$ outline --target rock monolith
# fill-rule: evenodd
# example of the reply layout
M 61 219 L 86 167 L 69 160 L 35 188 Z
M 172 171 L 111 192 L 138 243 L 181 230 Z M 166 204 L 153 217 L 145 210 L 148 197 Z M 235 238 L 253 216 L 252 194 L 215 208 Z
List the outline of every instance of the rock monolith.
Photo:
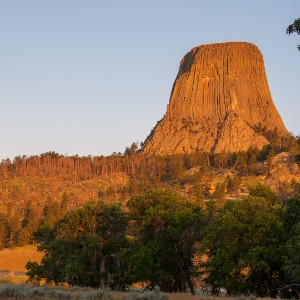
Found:
M 144 143 L 142 149 L 144 153 L 163 155 L 179 153 L 191 153 L 195 151 L 220 153 L 221 152 L 230 152 L 245 151 L 252 147 L 261 148 L 269 143 L 265 133 L 276 130 L 278 135 L 283 137 L 289 134 L 273 102 L 267 80 L 262 54 L 255 45 L 244 42 L 229 42 L 204 45 L 194 48 L 184 56 L 180 64 L 179 71 L 174 83 L 166 113 L 164 117 L 159 121 Z

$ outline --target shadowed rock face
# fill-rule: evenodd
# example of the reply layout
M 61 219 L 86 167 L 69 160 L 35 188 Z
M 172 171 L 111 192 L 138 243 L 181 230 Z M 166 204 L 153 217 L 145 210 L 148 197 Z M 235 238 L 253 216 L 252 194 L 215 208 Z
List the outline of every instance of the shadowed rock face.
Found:
M 255 45 L 243 42 L 211 44 L 195 47 L 182 59 L 177 77 L 174 83 L 166 114 L 157 124 L 143 145 L 142 152 L 161 155 L 180 153 L 190 153 L 198 150 L 202 152 L 232 152 L 248 150 L 252 146 L 260 149 L 270 142 L 262 135 L 261 131 L 273 131 L 276 127 L 279 135 L 285 137 L 288 133 L 274 105 L 269 89 L 262 55 Z

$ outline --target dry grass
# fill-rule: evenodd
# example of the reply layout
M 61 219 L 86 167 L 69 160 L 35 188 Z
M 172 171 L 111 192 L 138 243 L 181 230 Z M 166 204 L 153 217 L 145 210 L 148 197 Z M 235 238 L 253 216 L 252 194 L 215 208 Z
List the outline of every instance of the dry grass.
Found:
M 5 282 L 0 282 L 0 299 L 16 300 L 21 299 L 27 300 L 31 299 L 50 300 L 73 300 L 101 299 L 104 300 L 135 300 L 142 298 L 136 296 L 144 293 L 133 292 L 123 292 L 96 290 L 90 288 L 70 287 L 59 287 L 41 286 L 39 287 L 26 284 L 20 285 L 1 285 Z M 168 300 L 272 300 L 269 298 L 257 298 L 254 296 L 247 297 L 242 295 L 237 297 L 221 297 L 205 295 L 194 295 L 186 293 L 150 293 L 147 291 L 142 299 L 163 299 L 167 299 L 162 295 L 164 294 L 168 296 Z
M 5 249 L 0 251 L 0 270 L 18 271 L 25 272 L 26 272 L 25 264 L 30 260 L 40 262 L 41 258 L 43 257 L 43 253 L 37 251 L 37 247 L 32 245 L 28 245 L 28 246 L 21 247 L 17 247 L 13 249 Z
M 205 295 L 193 295 L 189 293 L 167 293 L 168 297 L 169 300 L 221 300 L 219 299 L 226 300 L 232 300 L 237 298 L 229 297 L 221 297 Z M 113 295 L 114 299 L 117 299 L 118 300 L 123 298 L 126 294 L 130 294 L 130 292 L 120 292 L 112 291 L 111 294 Z
M 169 300 L 197 300 L 195 299 L 199 300 L 199 295 L 194 295 L 186 293 L 170 293 L 172 294 L 168 294 L 169 298 Z M 209 300 L 207 299 L 206 298 L 205 296 L 205 299 L 206 300 Z
M 10 283 L 15 284 L 22 284 L 27 282 L 28 277 L 26 276 L 20 276 L 18 277 L 4 277 L 0 279 L 0 284 L 6 284 Z

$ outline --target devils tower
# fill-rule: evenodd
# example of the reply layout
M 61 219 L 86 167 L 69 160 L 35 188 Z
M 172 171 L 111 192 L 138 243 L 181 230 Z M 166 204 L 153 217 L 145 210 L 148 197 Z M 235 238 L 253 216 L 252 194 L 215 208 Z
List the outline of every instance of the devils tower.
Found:
M 157 124 L 143 144 L 142 151 L 146 153 L 161 155 L 180 153 L 190 153 L 195 151 L 219 153 L 223 151 L 228 152 L 246 151 L 251 147 L 261 148 L 269 143 L 265 133 L 276 130 L 279 136 L 289 135 L 273 102 L 266 77 L 263 58 L 261 53 L 255 45 L 244 42 L 230 42 L 204 45 L 194 48 L 184 56 L 180 64 L 179 71 L 174 83 L 166 114 Z

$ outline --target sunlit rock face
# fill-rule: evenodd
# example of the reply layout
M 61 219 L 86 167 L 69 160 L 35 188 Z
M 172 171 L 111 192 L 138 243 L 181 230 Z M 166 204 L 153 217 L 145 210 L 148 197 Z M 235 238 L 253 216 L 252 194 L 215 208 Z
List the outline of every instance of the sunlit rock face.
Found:
M 157 124 L 144 143 L 142 150 L 145 153 L 164 155 L 179 153 L 191 153 L 195 151 L 208 152 L 234 152 L 247 150 L 251 147 L 256 147 L 260 149 L 269 142 L 262 132 L 273 131 L 276 127 L 279 136 L 284 136 L 288 133 L 279 114 L 272 100 L 266 76 L 262 54 L 255 45 L 243 42 L 230 42 L 228 43 L 209 44 L 193 48 L 190 52 L 185 55 L 180 64 L 179 71 L 174 83 L 166 114 Z

